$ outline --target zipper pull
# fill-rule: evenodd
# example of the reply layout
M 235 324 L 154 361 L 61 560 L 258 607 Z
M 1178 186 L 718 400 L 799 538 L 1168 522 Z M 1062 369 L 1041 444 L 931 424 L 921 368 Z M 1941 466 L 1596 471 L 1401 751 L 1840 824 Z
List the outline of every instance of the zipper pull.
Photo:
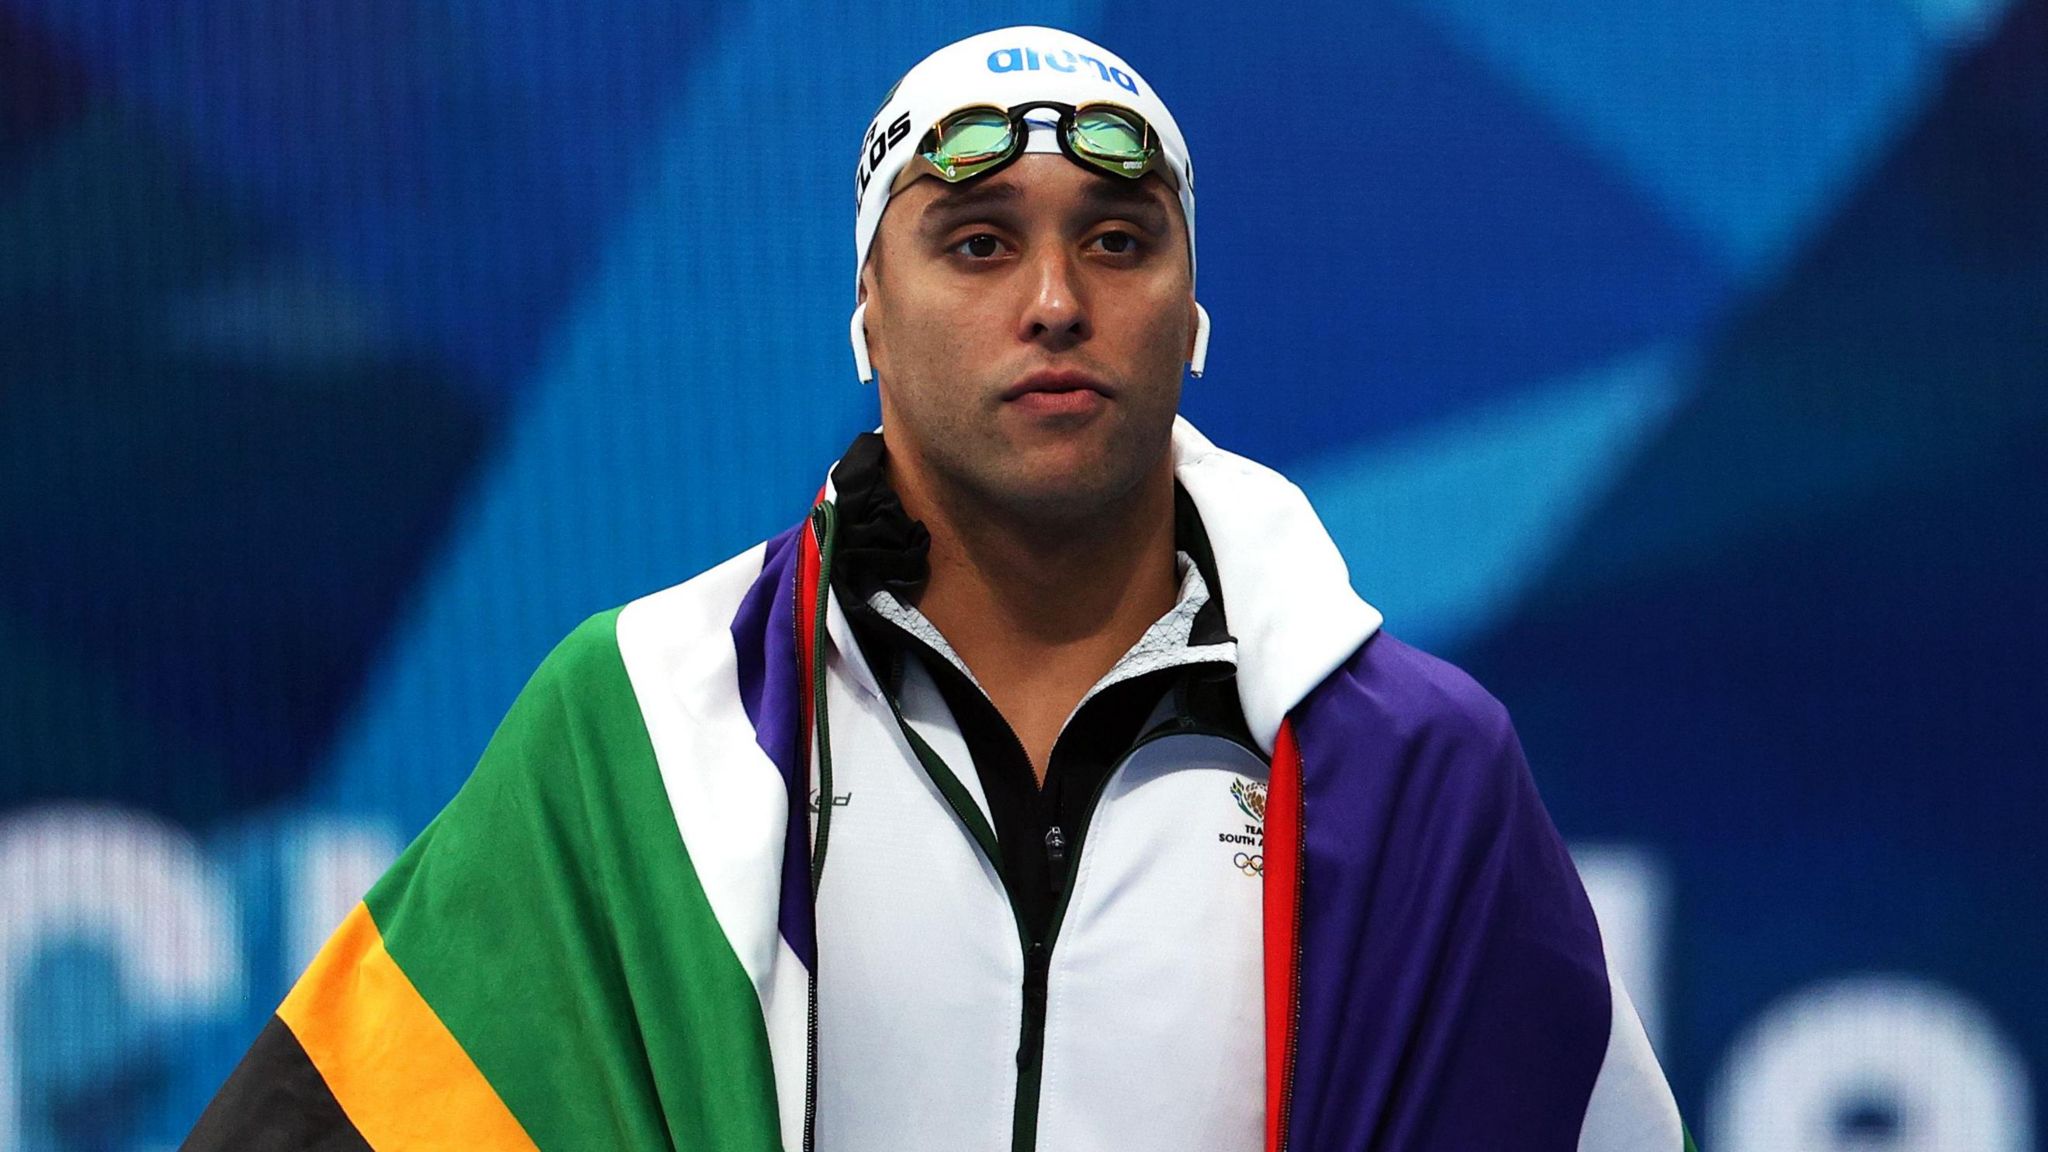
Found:
M 1045 838 L 1045 844 L 1048 863 L 1055 878 L 1063 877 L 1066 858 L 1066 840 L 1061 826 L 1053 825 L 1048 828 Z

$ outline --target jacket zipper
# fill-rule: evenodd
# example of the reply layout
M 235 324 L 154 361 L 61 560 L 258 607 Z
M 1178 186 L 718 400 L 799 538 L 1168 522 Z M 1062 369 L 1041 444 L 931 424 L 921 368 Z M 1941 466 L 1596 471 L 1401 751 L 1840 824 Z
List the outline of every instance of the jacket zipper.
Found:
M 1038 1087 L 1042 1071 L 1044 1026 L 1049 996 L 1049 972 L 1052 947 L 1064 909 L 1069 876 L 1062 871 L 1057 882 L 1056 907 L 1043 939 L 1030 939 L 1024 917 L 1005 883 L 1004 888 L 1015 921 L 1023 953 L 1024 975 L 1021 991 L 1022 1011 L 1017 1059 L 1018 1071 L 1013 1099 L 1012 1152 L 1034 1152 Z M 1029 752 L 1005 718 L 1003 726 L 1021 763 L 1030 764 Z M 1089 804 L 1090 813 L 1115 767 L 1098 782 Z M 1000 857 L 990 856 L 990 863 L 1001 873 Z M 1059 839 L 1063 855 L 1067 844 L 1062 832 Z M 1052 848 L 1052 832 L 1047 833 L 1048 854 Z M 1078 862 L 1079 848 L 1076 844 L 1072 862 Z M 940 760 L 938 765 L 951 775 L 951 769 Z M 909 727 L 899 713 L 898 718 L 908 733 Z
M 1036 1142 L 1037 1098 L 1042 1068 L 1044 1031 L 1048 999 L 1051 954 L 1069 898 L 1085 832 L 1070 840 L 1057 824 L 1048 831 L 1045 844 L 1049 864 L 1054 865 L 1056 903 L 1044 938 L 1031 940 L 1023 915 L 1005 886 L 1020 941 L 1024 968 L 1016 1090 L 1013 1103 L 1012 1152 L 1034 1152 Z M 894 696 L 885 692 L 900 729 L 925 769 L 973 833 L 989 862 L 1001 874 L 1001 861 L 990 830 L 986 843 L 980 835 L 987 823 L 970 798 L 956 787 L 948 787 L 947 776 L 958 782 L 951 769 L 910 726 Z M 1149 737 L 1137 741 L 1097 783 L 1086 810 L 1092 813 L 1108 783 Z M 1029 755 L 1019 737 L 1005 724 L 1020 761 L 1029 764 Z
M 1048 864 L 1054 866 L 1055 904 L 1043 939 L 1027 942 L 1025 953 L 1025 971 L 1016 1092 L 1013 1105 L 1012 1152 L 1035 1152 L 1052 953 L 1069 905 L 1087 832 L 1080 829 L 1070 841 L 1060 826 L 1051 826 L 1046 838 Z M 1135 752 L 1150 740 L 1140 739 L 1096 783 L 1085 810 L 1092 819 L 1102 794 Z M 1018 916 L 1020 939 L 1024 934 L 1022 916 Z
M 1012 1152 L 1035 1152 L 1051 955 L 1070 899 L 1086 837 L 1085 830 L 1070 838 L 1060 825 L 1051 826 L 1044 841 L 1055 882 L 1055 904 L 1044 938 L 1032 941 L 1013 897 L 1009 899 L 1023 954 L 1024 970 L 1017 1078 L 1013 1109 Z M 970 831 L 991 865 L 1001 872 L 1001 859 L 994 849 L 992 829 L 984 842 L 982 835 L 988 824 L 972 801 L 957 785 L 957 776 L 909 724 L 893 694 L 883 692 L 906 742 Z M 1178 717 L 1142 735 L 1094 785 L 1086 810 L 1092 816 L 1108 784 L 1138 751 L 1156 740 L 1184 734 L 1211 734 L 1226 737 L 1230 734 Z M 1021 739 L 1005 724 L 1017 754 L 1027 764 L 1030 759 Z M 807 1139 L 806 1152 L 814 1152 Z
M 1056 900 L 1044 940 L 1027 944 L 1023 1034 L 1020 1040 L 1018 1088 L 1013 1126 L 1012 1152 L 1035 1152 L 1051 955 L 1070 903 L 1087 835 L 1085 828 L 1070 840 L 1056 824 L 1046 838 L 1049 863 L 1058 860 L 1065 865 L 1056 872 Z M 1108 785 L 1143 748 L 1164 738 L 1194 734 L 1226 737 L 1230 734 L 1177 717 L 1140 736 L 1098 781 L 1086 807 L 1092 827 L 1094 814 Z M 1053 853 L 1057 833 L 1058 856 Z

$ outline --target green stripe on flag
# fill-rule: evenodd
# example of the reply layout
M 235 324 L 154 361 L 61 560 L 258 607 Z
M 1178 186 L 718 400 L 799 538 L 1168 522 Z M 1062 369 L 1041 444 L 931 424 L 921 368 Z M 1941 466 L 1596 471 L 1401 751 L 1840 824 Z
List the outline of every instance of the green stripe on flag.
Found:
M 515 701 L 466 785 L 365 899 L 390 953 L 541 1149 L 658 1148 L 779 1149 L 780 1145 L 769 1042 L 756 991 L 721 930 L 683 845 L 616 639 L 617 610 L 587 620 L 548 657 Z

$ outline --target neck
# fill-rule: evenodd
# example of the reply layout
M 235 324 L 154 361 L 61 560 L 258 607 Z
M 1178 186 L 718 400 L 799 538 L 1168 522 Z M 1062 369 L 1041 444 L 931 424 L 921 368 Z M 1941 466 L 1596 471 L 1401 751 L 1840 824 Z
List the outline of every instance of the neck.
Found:
M 952 493 L 941 494 L 891 457 L 891 477 L 908 513 L 924 522 L 931 536 L 929 577 L 917 607 L 946 637 L 1023 742 L 1041 781 L 1060 728 L 1082 697 L 1175 601 L 1174 491 L 1170 459 L 1166 460 L 1129 495 L 1084 521 L 1040 524 Z

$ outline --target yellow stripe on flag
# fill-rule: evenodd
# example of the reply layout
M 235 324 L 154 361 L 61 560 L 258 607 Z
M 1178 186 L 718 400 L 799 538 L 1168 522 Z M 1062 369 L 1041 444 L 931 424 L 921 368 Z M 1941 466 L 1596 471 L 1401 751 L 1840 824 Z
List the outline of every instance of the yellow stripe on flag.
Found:
M 358 903 L 281 1005 L 277 1014 L 293 1033 L 350 1121 L 375 1152 L 410 1152 L 433 1149 L 532 1150 L 536 1146 L 464 1050 L 385 949 L 382 938 L 365 905 Z

